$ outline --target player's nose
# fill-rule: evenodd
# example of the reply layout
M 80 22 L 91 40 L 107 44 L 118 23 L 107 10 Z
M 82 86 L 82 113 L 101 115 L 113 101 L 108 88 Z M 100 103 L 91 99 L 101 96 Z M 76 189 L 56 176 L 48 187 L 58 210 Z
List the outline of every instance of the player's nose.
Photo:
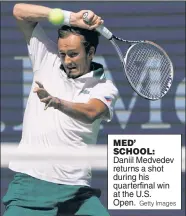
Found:
M 72 62 L 70 57 L 67 55 L 66 55 L 64 59 L 65 66 L 66 65 L 67 65 L 71 63 Z

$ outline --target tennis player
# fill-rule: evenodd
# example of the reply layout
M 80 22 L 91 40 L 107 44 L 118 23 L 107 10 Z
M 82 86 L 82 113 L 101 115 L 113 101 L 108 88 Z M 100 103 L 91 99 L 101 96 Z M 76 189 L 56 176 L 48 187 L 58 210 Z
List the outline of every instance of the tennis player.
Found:
M 39 21 L 48 19 L 49 14 L 52 9 L 43 6 L 19 3 L 14 6 L 13 13 L 26 40 L 30 59 L 32 64 L 34 76 L 31 90 L 24 115 L 22 137 L 18 150 L 26 149 L 37 153 L 39 149 L 44 149 L 52 147 L 60 148 L 64 152 L 67 148 L 74 152 L 86 148 L 87 145 L 96 143 L 100 122 L 103 120 L 110 121 L 112 118 L 114 105 L 117 98 L 118 91 L 111 81 L 105 78 L 103 66 L 92 61 L 99 41 L 98 34 L 94 29 L 104 22 L 100 17 L 91 11 L 88 11 L 89 24 L 86 24 L 83 20 L 83 14 L 86 10 L 75 13 L 67 11 L 63 11 L 65 15 L 64 25 L 58 31 L 58 40 L 56 44 L 49 39 L 40 25 Z M 91 173 L 90 169 L 88 165 L 81 166 L 77 164 L 55 163 L 48 161 L 42 166 L 33 162 L 27 163 L 12 161 L 8 167 L 16 173 L 13 180 L 10 184 L 7 193 L 3 198 L 3 202 L 6 208 L 4 216 L 38 216 L 75 215 L 106 216 L 110 215 L 99 199 L 101 193 L 99 189 L 95 189 L 90 187 Z

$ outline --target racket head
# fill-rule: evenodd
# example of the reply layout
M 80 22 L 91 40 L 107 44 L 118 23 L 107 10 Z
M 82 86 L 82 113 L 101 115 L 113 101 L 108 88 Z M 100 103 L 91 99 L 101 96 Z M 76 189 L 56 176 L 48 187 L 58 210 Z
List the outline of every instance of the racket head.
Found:
M 138 43 L 132 44 L 127 51 L 124 60 L 124 65 L 126 76 L 130 84 L 135 91 L 141 96 L 149 100 L 157 100 L 162 98 L 169 90 L 172 84 L 173 80 L 174 73 L 173 69 L 173 65 L 169 57 L 165 51 L 158 45 L 153 42 L 149 41 L 145 41 Z

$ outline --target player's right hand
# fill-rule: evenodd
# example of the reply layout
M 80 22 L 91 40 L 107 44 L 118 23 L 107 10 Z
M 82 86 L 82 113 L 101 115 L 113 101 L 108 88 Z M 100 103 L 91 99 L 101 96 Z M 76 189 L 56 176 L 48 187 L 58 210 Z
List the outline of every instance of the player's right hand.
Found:
M 103 24 L 104 21 L 92 11 L 90 10 L 82 10 L 76 13 L 73 13 L 72 11 L 70 18 L 70 25 L 75 26 L 73 27 L 78 27 L 87 29 L 91 30 L 96 29 L 99 25 Z M 89 22 L 87 23 L 84 22 L 83 17 L 83 16 L 85 12 L 88 12 L 88 18 Z

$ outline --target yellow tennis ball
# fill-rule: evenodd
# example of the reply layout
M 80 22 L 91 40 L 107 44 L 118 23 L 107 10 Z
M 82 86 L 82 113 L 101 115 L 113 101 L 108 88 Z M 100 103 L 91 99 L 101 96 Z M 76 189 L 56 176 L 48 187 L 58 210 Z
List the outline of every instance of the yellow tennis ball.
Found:
M 49 21 L 50 22 L 54 25 L 59 25 L 63 24 L 64 20 L 64 15 L 62 10 L 58 8 L 54 8 L 56 9 L 52 9 L 49 13 L 48 19 Z

